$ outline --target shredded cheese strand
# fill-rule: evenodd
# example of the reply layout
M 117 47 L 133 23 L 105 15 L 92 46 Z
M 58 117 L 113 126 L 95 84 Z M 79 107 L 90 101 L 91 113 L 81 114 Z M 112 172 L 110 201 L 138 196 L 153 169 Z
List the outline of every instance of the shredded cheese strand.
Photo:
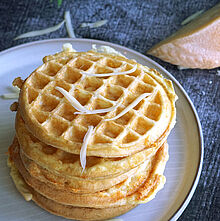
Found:
M 63 51 L 70 52 L 76 52 L 76 51 L 72 46 L 70 43 L 65 43 L 64 45 L 63 43 L 62 49 Z
M 66 23 L 66 27 L 69 37 L 74 38 L 76 38 L 73 28 L 71 21 L 70 12 L 68 11 L 66 11 L 64 16 L 65 18 Z
M 28 37 L 33 37 L 46 34 L 53 32 L 61 28 L 65 21 L 63 19 L 63 21 L 56 25 L 48 28 L 36 31 L 33 31 L 25 33 L 20 35 L 13 39 L 15 40 Z
M 59 91 L 59 92 L 63 94 L 63 95 L 71 104 L 75 109 L 81 112 L 88 112 L 88 110 L 83 106 L 78 102 L 80 101 L 78 101 L 72 96 L 64 89 L 60 87 L 59 88 L 58 86 L 54 88 Z
M 81 71 L 80 73 L 88 76 L 103 77 L 112 76 L 119 75 L 130 74 L 134 72 L 135 70 L 136 72 L 137 66 L 138 65 L 133 65 L 135 66 L 131 69 L 127 71 L 115 73 L 114 72 L 112 73 L 96 74 L 90 73 L 89 72 Z
M 108 112 L 113 111 L 117 108 L 122 104 L 122 101 L 121 101 L 116 104 L 116 105 L 109 108 L 102 109 L 92 110 L 88 110 L 88 112 L 75 112 L 75 114 L 88 114 L 86 115 L 93 114 L 104 113 Z
M 7 94 L 3 94 L 0 96 L 4 99 L 18 99 L 19 97 L 19 93 L 5 93 Z
M 9 88 L 15 93 L 19 94 L 20 92 L 20 88 L 17 86 L 13 86 Z
M 91 23 L 83 23 L 79 26 L 82 28 L 88 27 L 91 28 L 95 28 L 100 27 L 104 25 L 109 21 L 105 19 L 106 20 L 95 21 L 97 22 Z
M 97 47 L 96 44 L 92 44 L 92 51 L 106 54 L 111 54 L 116 56 L 120 56 L 126 58 L 125 56 L 113 48 L 109 46 L 104 45 Z
M 13 92 L 11 93 L 6 93 L 1 95 L 0 97 L 2 97 L 4 99 L 18 99 L 19 98 L 20 88 L 17 86 L 13 86 L 8 88 Z
M 109 121 L 114 120 L 119 118 L 125 114 L 129 111 L 134 107 L 142 100 L 147 96 L 149 95 L 153 95 L 155 92 L 151 93 L 145 93 L 141 95 L 137 98 L 129 105 L 121 112 L 119 114 L 112 118 L 106 119 L 103 120 L 105 121 Z
M 84 170 L 85 170 L 86 164 L 86 156 L 87 146 L 91 136 L 93 132 L 94 127 L 93 126 L 89 126 L 87 132 L 84 137 L 83 142 L 80 153 L 80 161 L 83 171 L 82 169 L 82 174 Z
M 203 10 L 201 10 L 195 13 L 188 17 L 184 20 L 182 21 L 181 25 L 184 25 L 190 22 L 196 18 L 197 17 L 204 12 L 204 8 Z
M 59 88 L 58 86 L 54 88 L 59 91 L 59 92 L 63 94 L 63 95 L 71 104 L 75 109 L 79 111 L 80 112 L 76 112 L 73 114 L 93 114 L 109 112 L 114 110 L 123 103 L 121 102 L 123 101 L 118 102 L 115 106 L 109 108 L 103 109 L 92 110 L 92 111 L 89 110 L 80 104 L 79 101 L 78 101 L 64 89 L 60 87 Z

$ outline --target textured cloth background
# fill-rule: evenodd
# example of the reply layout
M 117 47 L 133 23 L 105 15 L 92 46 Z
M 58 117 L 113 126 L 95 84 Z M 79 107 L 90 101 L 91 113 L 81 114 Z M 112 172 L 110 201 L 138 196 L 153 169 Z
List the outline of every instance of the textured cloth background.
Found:
M 86 1 L 82 0 L 64 0 L 60 8 L 57 5 L 57 1 L 41 0 L 0 0 L 0 51 L 27 42 L 51 38 L 68 37 L 64 26 L 58 31 L 43 36 L 23 39 L 14 41 L 13 39 L 24 32 L 41 29 L 52 26 L 62 21 L 65 10 L 70 10 L 72 22 L 75 29 L 76 37 L 99 39 L 119 44 L 133 49 L 144 54 L 152 46 L 159 41 L 170 35 L 181 27 L 181 22 L 190 15 L 202 9 L 208 9 L 220 1 L 214 0 L 152 0 L 145 1 L 131 0 L 127 1 L 123 0 L 118 1 L 108 0 L 99 1 L 95 0 Z M 178 70 L 175 66 L 153 58 L 164 67 L 180 82 L 187 92 L 192 100 L 198 112 L 202 125 L 204 136 L 204 147 L 205 147 L 203 168 L 199 184 L 191 201 L 179 220 L 189 221 L 196 220 L 220 220 L 220 184 L 219 175 L 220 159 L 219 151 L 220 143 L 220 123 L 219 119 L 220 99 L 220 76 L 216 74 L 219 69 L 207 70 Z M 102 19 L 108 19 L 108 23 L 104 26 L 94 29 L 84 28 L 80 28 L 81 22 L 93 22 Z

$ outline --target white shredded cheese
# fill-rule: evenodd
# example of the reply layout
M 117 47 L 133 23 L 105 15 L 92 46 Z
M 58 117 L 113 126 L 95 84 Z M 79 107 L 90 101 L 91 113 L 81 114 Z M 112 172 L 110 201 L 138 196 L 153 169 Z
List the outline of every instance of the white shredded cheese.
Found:
M 80 162 L 83 169 L 82 172 L 83 174 L 84 169 L 85 171 L 86 163 L 86 156 L 87 146 L 91 136 L 93 132 L 94 127 L 93 126 L 89 126 L 88 129 L 88 130 L 84 137 L 83 142 L 80 153 Z
M 63 43 L 62 49 L 63 51 L 70 52 L 76 52 L 75 48 L 74 50 L 71 44 L 69 43 L 65 43 L 64 45 Z
M 87 27 L 92 28 L 96 28 L 104 25 L 109 21 L 107 20 L 99 20 L 101 21 L 97 21 L 93 23 L 83 23 L 79 26 L 82 28 Z
M 63 94 L 63 95 L 71 104 L 75 109 L 81 112 L 88 112 L 88 110 L 83 106 L 78 102 L 80 101 L 78 101 L 72 96 L 64 89 L 60 87 L 55 87 L 55 89 L 59 91 L 59 92 Z
M 0 96 L 4 99 L 18 99 L 19 95 L 18 93 L 7 93 Z
M 53 32 L 59 29 L 60 28 L 61 28 L 65 21 L 63 21 L 58 24 L 54 26 L 44 29 L 36 31 L 33 31 L 22 34 L 18 36 L 13 40 L 15 40 L 28 37 L 32 37 L 46 34 Z
M 120 56 L 125 57 L 125 56 L 113 48 L 112 47 L 103 45 L 104 46 L 97 47 L 96 44 L 92 44 L 92 51 L 101 53 L 110 54 L 117 56 Z
M 20 92 L 20 88 L 17 86 L 12 86 L 11 89 L 12 91 L 19 94 Z
M 70 12 L 68 11 L 66 11 L 64 16 L 65 18 L 66 26 L 69 37 L 74 38 L 76 38 L 73 28 L 71 21 Z
M 63 94 L 63 95 L 71 104 L 75 109 L 79 111 L 80 112 L 76 112 L 73 114 L 91 114 L 104 113 L 112 111 L 116 109 L 116 108 L 122 104 L 122 101 L 118 102 L 115 106 L 108 108 L 104 109 L 90 110 L 89 110 L 80 104 L 79 101 L 78 101 L 64 89 L 60 87 L 55 87 L 55 89 L 59 91 L 59 92 Z
M 88 110 L 88 112 L 75 112 L 75 114 L 88 114 L 86 115 L 91 114 L 105 113 L 108 112 L 113 111 L 117 108 L 122 104 L 122 101 L 121 101 L 116 104 L 116 105 L 109 108 L 103 109 L 92 110 Z
M 152 93 L 145 93 L 141 95 L 137 98 L 129 105 L 121 112 L 119 114 L 112 118 L 106 119 L 103 120 L 105 121 L 109 121 L 114 120 L 119 118 L 125 114 L 129 111 L 134 107 L 142 100 L 147 96 L 154 94 Z
M 195 13 L 188 17 L 184 20 L 182 21 L 181 25 L 184 25 L 195 19 L 197 17 L 204 12 L 204 8 L 203 10 L 201 10 Z
M 136 71 L 137 67 L 137 65 L 133 65 L 135 66 L 131 69 L 127 71 L 121 72 L 106 73 L 102 74 L 96 74 L 83 71 L 80 72 L 80 73 L 88 76 L 103 77 L 111 76 L 120 75 L 130 74 Z
M 0 96 L 4 99 L 17 99 L 19 96 L 20 90 L 21 89 L 16 86 L 13 86 L 8 88 L 13 92 L 11 93 L 6 93 Z

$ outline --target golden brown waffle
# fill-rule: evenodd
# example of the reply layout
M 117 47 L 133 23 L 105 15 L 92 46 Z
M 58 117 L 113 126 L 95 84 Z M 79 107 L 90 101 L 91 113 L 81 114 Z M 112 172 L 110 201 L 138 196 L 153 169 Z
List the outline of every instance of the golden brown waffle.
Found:
M 70 176 L 86 178 L 92 179 L 95 178 L 109 178 L 127 172 L 141 164 L 146 160 L 152 157 L 155 153 L 157 149 L 155 148 L 149 148 L 128 157 L 116 158 L 87 157 L 87 162 L 86 167 L 83 173 L 80 163 L 79 155 L 72 154 L 61 150 L 57 148 L 47 145 L 43 143 L 33 136 L 26 128 L 24 122 L 21 117 L 18 110 L 16 117 L 16 132 L 22 151 L 27 157 L 36 162 L 36 163 L 50 171 L 55 172 L 64 176 Z
M 87 156 L 116 157 L 128 156 L 145 148 L 160 146 L 166 139 L 175 122 L 175 108 L 174 104 L 176 97 L 171 82 L 165 79 L 156 71 L 143 66 L 133 61 L 123 57 L 91 52 L 69 53 L 66 57 L 64 51 L 60 58 L 53 57 L 49 59 L 45 59 L 46 62 L 38 68 L 27 78 L 22 87 L 19 99 L 19 108 L 26 125 L 31 133 L 40 140 L 45 143 L 61 149 L 70 153 L 79 154 L 83 141 L 89 125 L 94 125 L 94 133 L 88 144 L 87 151 Z M 78 100 L 83 105 L 89 110 L 107 108 L 113 106 L 122 100 L 122 104 L 115 110 L 105 114 L 81 115 L 74 114 L 75 110 L 61 93 L 55 89 L 56 85 L 66 90 Z M 137 70 L 130 74 L 100 78 L 85 76 L 80 73 L 82 71 L 88 71 L 94 73 L 99 73 L 120 72 L 129 70 L 137 64 Z M 104 119 L 111 118 L 119 113 L 138 97 L 144 93 L 152 93 L 127 113 L 118 119 L 111 121 L 104 121 Z
M 50 184 L 59 189 L 65 189 L 72 192 L 81 193 L 90 193 L 99 191 L 107 189 L 125 180 L 136 173 L 138 171 L 139 167 L 134 168 L 126 172 L 113 177 L 94 179 L 87 179 L 75 177 L 65 176 L 61 174 L 54 172 L 52 172 L 40 166 L 36 163 L 27 158 L 21 151 L 21 157 L 24 164 L 26 168 L 30 174 L 38 179 L 42 182 Z
M 84 220 L 104 220 L 112 218 L 123 214 L 136 207 L 136 205 L 128 204 L 130 205 L 123 206 L 104 208 L 88 208 L 69 206 L 61 204 L 60 204 L 45 197 L 40 194 L 32 189 L 31 191 L 33 195 L 33 201 L 41 207 L 51 213 L 60 216 L 62 216 L 69 219 Z
M 15 143 L 11 146 L 10 155 L 11 158 L 22 175 L 26 183 L 32 187 L 36 191 L 48 198 L 59 203 L 75 206 L 83 207 L 87 207 L 102 208 L 120 206 L 129 204 L 133 204 L 142 203 L 151 200 L 154 196 L 158 190 L 162 188 L 165 182 L 165 178 L 162 174 L 168 157 L 168 148 L 167 143 L 160 148 L 149 166 L 145 163 L 139 171 L 134 175 L 125 181 L 107 190 L 95 193 L 89 194 L 76 194 L 66 191 L 66 189 L 61 190 L 57 189 L 50 185 L 45 184 L 41 182 L 37 179 L 29 174 L 25 168 L 19 155 L 19 148 L 18 143 L 14 142 Z
M 28 201 L 32 200 L 38 205 L 49 212 L 56 215 L 65 217 L 70 219 L 85 220 L 99 220 L 108 219 L 113 217 L 118 216 L 130 210 L 136 206 L 131 204 L 130 205 L 114 207 L 104 208 L 96 208 L 76 207 L 68 205 L 64 205 L 56 202 L 45 197 L 36 191 L 27 184 L 15 166 L 15 165 L 11 157 L 11 155 L 9 155 L 8 164 L 11 170 L 11 174 L 13 170 L 13 174 L 12 178 L 15 184 L 18 189 Z M 9 148 L 9 151 L 12 155 L 12 148 Z
M 21 79 L 14 80 L 15 85 L 21 86 L 16 118 L 16 136 L 13 143 L 9 149 L 9 160 L 12 166 L 14 181 L 18 189 L 27 200 L 32 199 L 43 208 L 55 214 L 69 218 L 83 220 L 97 220 L 109 218 L 124 213 L 140 203 L 144 203 L 154 198 L 155 194 L 162 188 L 165 182 L 163 172 L 168 156 L 168 147 L 166 139 L 175 123 L 175 104 L 176 96 L 171 81 L 164 79 L 156 70 L 150 69 L 124 57 L 115 55 L 92 52 L 70 52 L 65 51 L 43 58 L 44 64 L 35 70 L 23 83 Z M 77 100 L 85 109 L 92 110 L 103 109 L 118 106 L 107 113 L 93 114 L 77 114 L 76 110 L 66 98 L 55 87 L 60 87 L 65 90 Z M 86 167 L 82 174 L 82 159 L 79 155 L 89 126 L 93 126 L 92 135 L 89 139 L 86 152 Z M 98 74 L 127 71 L 132 69 L 133 73 L 106 77 L 85 76 L 82 71 Z M 142 95 L 146 96 L 126 113 L 118 119 L 108 120 L 118 115 L 134 101 Z M 15 172 L 20 175 L 15 177 Z

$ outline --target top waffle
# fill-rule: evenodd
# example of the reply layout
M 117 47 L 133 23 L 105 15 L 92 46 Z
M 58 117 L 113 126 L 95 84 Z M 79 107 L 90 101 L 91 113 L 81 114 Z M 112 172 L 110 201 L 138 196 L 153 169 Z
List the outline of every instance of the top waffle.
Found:
M 91 51 L 87 52 L 65 52 L 44 58 L 45 63 L 35 70 L 26 80 L 22 86 L 19 101 L 19 109 L 27 127 L 32 134 L 45 143 L 61 149 L 70 153 L 79 154 L 83 141 L 83 139 L 90 125 L 94 126 L 94 130 L 93 135 L 89 141 L 87 148 L 87 156 L 116 157 L 126 156 L 139 151 L 147 147 L 158 146 L 162 144 L 166 139 L 175 122 L 175 107 L 174 105 L 176 97 L 171 81 L 164 79 L 156 70 L 150 69 L 124 57 L 107 54 L 97 53 Z M 62 94 L 55 89 L 56 85 L 66 90 L 84 106 L 90 110 L 102 109 L 111 107 L 122 101 L 122 103 L 118 108 L 107 113 L 88 115 L 78 115 L 73 113 L 76 111 Z M 143 93 L 149 93 L 149 96 L 140 101 L 137 105 L 124 115 L 115 120 L 105 121 L 105 119 L 111 118 L 117 115 Z M 130 74 L 106 77 L 99 77 L 87 76 L 80 73 L 83 71 L 98 74 L 127 71 L 131 69 L 137 64 L 137 69 Z

